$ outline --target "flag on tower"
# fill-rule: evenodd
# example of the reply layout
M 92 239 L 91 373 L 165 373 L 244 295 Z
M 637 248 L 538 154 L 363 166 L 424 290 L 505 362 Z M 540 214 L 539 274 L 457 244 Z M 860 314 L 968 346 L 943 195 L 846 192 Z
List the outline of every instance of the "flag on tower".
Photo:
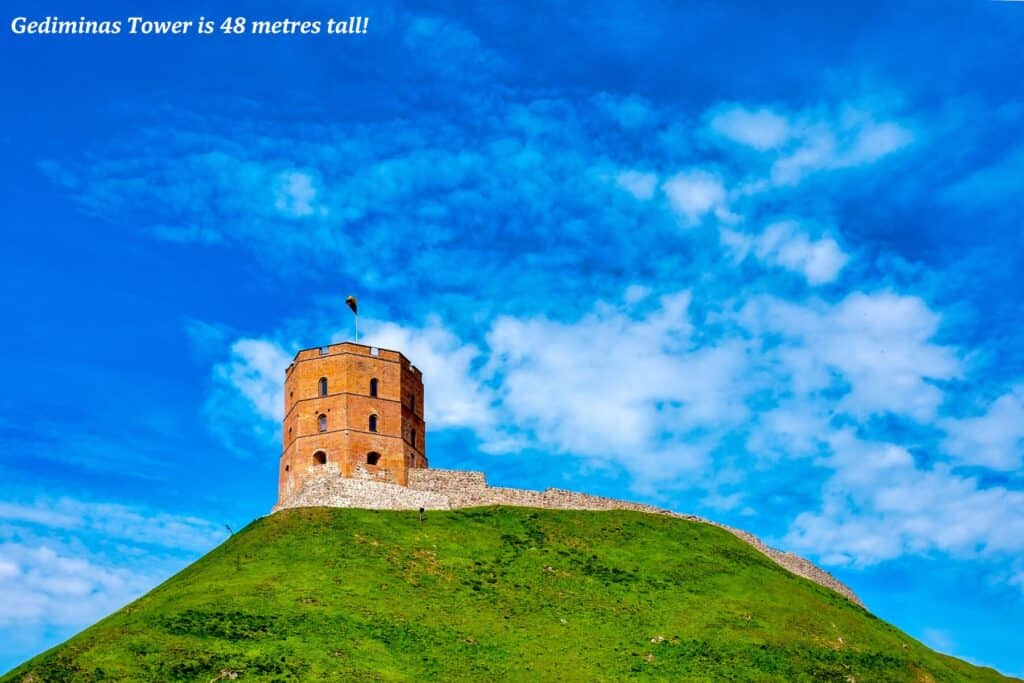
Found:
M 348 296 L 345 302 L 355 315 L 359 312 L 357 310 L 358 306 L 357 299 L 353 296 Z

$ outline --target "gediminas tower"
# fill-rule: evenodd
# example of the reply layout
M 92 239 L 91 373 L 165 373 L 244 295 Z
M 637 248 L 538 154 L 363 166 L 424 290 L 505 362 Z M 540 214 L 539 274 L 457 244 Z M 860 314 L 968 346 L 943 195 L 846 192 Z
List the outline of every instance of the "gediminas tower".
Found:
M 342 477 L 364 479 L 407 485 L 409 468 L 427 468 L 425 449 L 424 394 L 421 371 L 399 352 L 348 342 L 299 351 L 287 369 L 284 389 L 285 415 L 282 428 L 283 446 L 279 474 L 279 503 L 300 489 L 307 478 L 329 470 Z

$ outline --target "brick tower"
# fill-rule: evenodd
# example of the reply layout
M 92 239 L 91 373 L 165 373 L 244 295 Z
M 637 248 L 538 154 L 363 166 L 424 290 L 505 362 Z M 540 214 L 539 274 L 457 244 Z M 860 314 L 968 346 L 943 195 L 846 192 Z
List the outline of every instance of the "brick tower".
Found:
M 424 395 L 421 371 L 399 352 L 347 342 L 299 351 L 287 369 L 284 389 L 285 413 L 282 429 L 283 445 L 279 473 L 279 504 L 299 490 L 307 477 L 322 474 L 407 485 L 409 468 L 427 468 L 425 450 Z

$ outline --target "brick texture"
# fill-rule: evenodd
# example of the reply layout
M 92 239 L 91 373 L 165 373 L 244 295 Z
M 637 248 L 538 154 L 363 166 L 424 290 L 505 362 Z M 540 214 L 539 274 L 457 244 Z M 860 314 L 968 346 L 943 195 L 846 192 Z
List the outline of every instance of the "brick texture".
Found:
M 405 485 L 410 469 L 427 467 L 423 405 L 424 393 L 421 373 L 399 352 L 346 342 L 300 351 L 286 371 L 284 398 L 285 415 L 282 426 L 283 449 L 279 472 L 279 502 L 300 491 L 308 477 L 320 475 L 327 464 L 336 475 Z M 375 379 L 376 395 L 372 395 L 371 384 Z

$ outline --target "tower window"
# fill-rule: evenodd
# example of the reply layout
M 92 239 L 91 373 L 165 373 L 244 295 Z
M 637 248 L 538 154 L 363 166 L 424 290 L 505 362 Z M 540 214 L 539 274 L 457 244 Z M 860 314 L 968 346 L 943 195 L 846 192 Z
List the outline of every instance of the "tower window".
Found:
M 320 414 L 318 417 L 318 428 L 320 432 L 325 432 L 327 429 L 327 416 L 324 414 Z
M 417 430 L 412 428 L 411 433 L 411 439 L 410 439 L 413 446 L 416 447 L 417 441 Z
M 375 452 L 370 452 L 367 455 L 366 463 L 370 465 L 377 465 L 381 457 L 379 453 Z
M 411 467 L 415 467 L 415 454 L 411 453 L 409 455 L 409 466 Z
M 319 396 L 327 396 L 328 392 L 328 381 L 326 377 L 321 377 L 319 381 Z
M 378 432 L 378 419 L 377 415 L 369 415 L 369 432 Z
M 313 460 L 316 465 L 322 465 L 326 464 L 327 458 L 326 453 L 322 451 L 318 451 L 313 454 Z
M 409 406 L 410 410 L 415 410 L 416 396 L 415 394 L 411 394 L 410 397 Z
M 378 397 L 378 386 L 379 384 L 378 379 L 374 378 L 370 380 L 369 391 L 369 395 L 372 397 Z

